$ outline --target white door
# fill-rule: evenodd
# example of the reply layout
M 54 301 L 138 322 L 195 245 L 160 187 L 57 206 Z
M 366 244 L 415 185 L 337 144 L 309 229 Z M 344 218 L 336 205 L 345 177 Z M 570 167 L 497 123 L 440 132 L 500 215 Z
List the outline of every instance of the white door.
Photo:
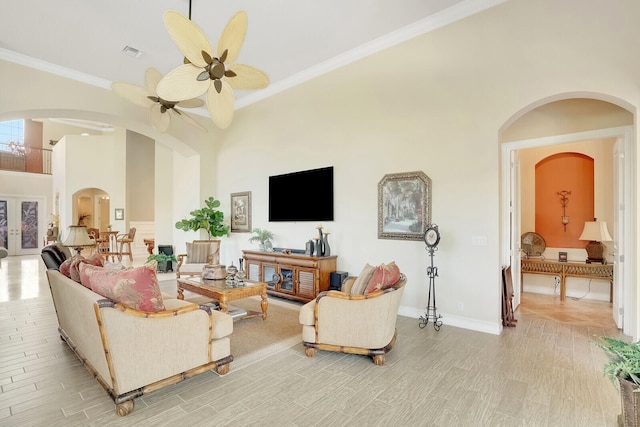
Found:
M 6 248 L 10 255 L 26 255 L 39 254 L 40 252 L 42 237 L 45 233 L 45 202 L 44 198 L 32 198 L 6 197 L 0 196 L 0 245 Z
M 618 328 L 623 329 L 624 325 L 624 285 L 625 266 L 624 262 L 625 254 L 625 206 L 624 202 L 625 198 L 625 178 L 624 180 L 625 165 L 624 144 L 621 138 L 617 138 L 614 148 L 614 197 L 613 250 L 614 284 L 613 305 L 613 316 Z
M 512 150 L 510 156 L 510 206 L 509 210 L 510 216 L 510 239 L 511 243 L 510 254 L 511 268 L 514 296 L 512 302 L 514 309 L 520 304 L 521 294 L 521 220 L 520 211 L 521 213 L 520 185 L 520 163 L 517 150 Z

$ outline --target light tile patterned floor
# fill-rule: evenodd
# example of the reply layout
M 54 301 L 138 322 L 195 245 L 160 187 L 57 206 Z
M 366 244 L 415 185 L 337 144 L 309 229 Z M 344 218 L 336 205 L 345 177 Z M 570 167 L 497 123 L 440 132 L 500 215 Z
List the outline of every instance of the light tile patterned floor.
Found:
M 499 337 L 444 325 L 438 333 L 429 324 L 424 330 L 418 327 L 418 319 L 398 317 L 398 345 L 388 354 L 385 366 L 376 366 L 366 357 L 323 352 L 312 358 L 306 358 L 301 344 L 240 370 L 221 377 L 213 373 L 206 373 L 135 400 L 135 411 L 123 419 L 115 415 L 113 402 L 58 336 L 56 319 L 42 262 L 38 256 L 5 258 L 0 267 L 0 425 L 41 426 L 159 426 L 164 425 L 231 426 L 397 426 L 614 426 L 620 410 L 617 391 L 600 373 L 605 356 L 589 342 L 594 334 L 618 334 L 617 330 L 588 325 L 576 326 L 519 314 L 517 327 L 508 329 Z

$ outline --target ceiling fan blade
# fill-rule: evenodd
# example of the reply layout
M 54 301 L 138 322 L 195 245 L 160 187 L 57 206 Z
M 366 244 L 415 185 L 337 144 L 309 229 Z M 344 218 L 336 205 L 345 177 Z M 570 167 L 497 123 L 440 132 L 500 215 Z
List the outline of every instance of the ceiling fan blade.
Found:
M 163 76 L 157 69 L 153 68 L 148 68 L 145 73 L 145 86 L 149 94 L 156 95 L 156 89 L 159 82 Z
M 196 98 L 206 92 L 210 85 L 211 81 L 207 79 L 203 81 L 198 81 L 197 77 L 203 70 L 191 64 L 185 64 L 177 67 L 162 78 L 156 88 L 157 95 L 167 101 L 178 101 Z
M 194 119 L 191 115 L 184 111 L 179 110 L 174 108 L 174 110 L 177 116 L 180 117 L 186 122 L 200 130 L 206 133 L 208 133 L 207 129 L 198 123 L 195 118 Z
M 170 124 L 171 118 L 168 111 L 162 112 L 162 105 L 155 103 L 150 109 L 149 115 L 152 126 L 157 130 L 164 133 L 168 128 Z
M 121 82 L 114 82 L 111 86 L 113 91 L 119 96 L 136 105 L 144 107 L 148 107 L 152 102 L 148 97 L 150 94 L 142 87 L 127 83 Z
M 205 102 L 202 99 L 198 98 L 193 98 L 185 100 L 177 102 L 177 106 L 178 106 L 182 108 L 195 108 L 203 106 Z
M 221 81 L 221 93 L 217 92 L 213 85 L 209 89 L 206 96 L 207 104 L 210 115 L 213 121 L 219 128 L 224 129 L 230 125 L 233 119 L 234 109 L 234 96 L 232 88 L 225 81 Z
M 217 55 L 220 57 L 226 49 L 227 51 L 227 55 L 224 61 L 225 63 L 230 64 L 235 61 L 243 44 L 247 29 L 248 23 L 248 18 L 246 12 L 240 11 L 233 16 L 225 27 L 217 44 Z
M 202 51 L 206 52 L 212 57 L 212 47 L 204 32 L 192 21 L 175 11 L 167 11 L 164 15 L 164 20 L 165 26 L 174 42 L 182 54 L 193 64 L 199 67 L 205 67 L 207 64 L 203 58 Z
M 233 77 L 227 77 L 225 81 L 228 82 L 231 87 L 235 89 L 259 89 L 267 87 L 269 84 L 269 79 L 267 75 L 261 71 L 248 65 L 240 64 L 234 64 L 229 68 L 237 75 Z

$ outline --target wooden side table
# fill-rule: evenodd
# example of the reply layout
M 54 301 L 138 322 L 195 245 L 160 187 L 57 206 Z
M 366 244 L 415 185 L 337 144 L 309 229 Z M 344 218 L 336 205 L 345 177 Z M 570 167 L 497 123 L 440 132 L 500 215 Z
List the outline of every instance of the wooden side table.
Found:
M 613 264 L 600 264 L 570 261 L 566 262 L 562 262 L 549 260 L 531 259 L 521 259 L 521 292 L 523 285 L 523 274 L 540 274 L 560 277 L 560 300 L 564 302 L 566 294 L 566 277 L 572 277 L 609 280 L 610 284 L 610 295 L 609 303 L 613 302 Z

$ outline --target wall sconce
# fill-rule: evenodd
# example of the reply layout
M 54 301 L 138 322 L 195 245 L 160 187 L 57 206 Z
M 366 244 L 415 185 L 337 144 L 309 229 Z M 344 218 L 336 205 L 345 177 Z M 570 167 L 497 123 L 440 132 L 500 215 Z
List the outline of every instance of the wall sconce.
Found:
M 560 196 L 561 205 L 563 208 L 563 214 L 561 218 L 562 223 L 564 228 L 565 233 L 566 231 L 566 226 L 569 222 L 569 218 L 566 214 L 566 208 L 569 202 L 568 194 L 569 196 L 571 193 L 571 191 L 563 190 L 559 192 L 556 193 Z

